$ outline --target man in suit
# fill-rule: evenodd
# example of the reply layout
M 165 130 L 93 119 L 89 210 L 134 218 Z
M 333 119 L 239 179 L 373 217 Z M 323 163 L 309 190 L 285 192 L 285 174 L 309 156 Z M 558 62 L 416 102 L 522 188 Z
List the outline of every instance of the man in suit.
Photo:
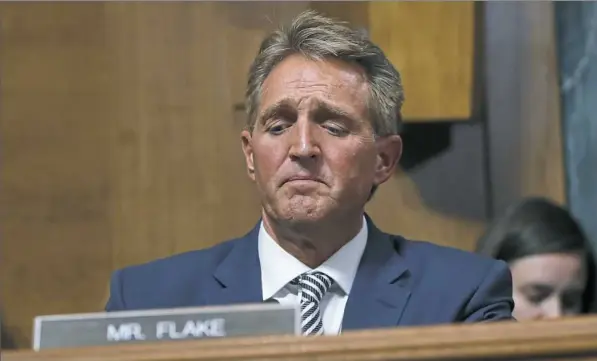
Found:
M 275 32 L 265 39 L 250 70 L 247 92 L 248 121 L 241 137 L 249 178 L 255 182 L 262 204 L 262 219 L 247 235 L 207 249 L 191 252 L 116 271 L 111 278 L 111 294 L 106 311 L 252 303 L 272 300 L 285 304 L 301 304 L 303 334 L 338 334 L 342 330 L 462 322 L 492 321 L 510 319 L 513 306 L 511 277 L 507 264 L 466 252 L 383 233 L 363 211 L 378 186 L 392 176 L 403 149 L 399 131 L 403 91 L 399 74 L 380 49 L 362 35 L 340 23 L 312 12 L 304 12 L 288 27 Z

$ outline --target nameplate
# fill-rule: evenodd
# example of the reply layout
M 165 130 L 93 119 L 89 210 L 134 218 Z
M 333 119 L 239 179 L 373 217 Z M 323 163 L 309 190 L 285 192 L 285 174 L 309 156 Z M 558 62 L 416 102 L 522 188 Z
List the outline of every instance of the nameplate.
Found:
M 298 307 L 286 306 L 275 303 L 255 304 L 209 307 L 135 311 L 103 312 L 99 313 L 38 316 L 34 321 L 33 349 L 38 350 L 54 348 L 93 346 L 105 346 L 115 344 L 168 341 L 266 335 L 300 335 L 300 312 Z

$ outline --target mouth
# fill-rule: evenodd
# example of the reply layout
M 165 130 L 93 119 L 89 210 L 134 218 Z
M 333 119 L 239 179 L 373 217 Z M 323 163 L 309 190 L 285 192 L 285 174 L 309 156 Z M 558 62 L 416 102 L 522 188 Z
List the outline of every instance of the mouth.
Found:
M 316 177 L 310 176 L 292 176 L 285 180 L 283 183 L 288 183 L 295 182 L 299 183 L 306 182 L 313 182 L 324 183 L 322 180 Z

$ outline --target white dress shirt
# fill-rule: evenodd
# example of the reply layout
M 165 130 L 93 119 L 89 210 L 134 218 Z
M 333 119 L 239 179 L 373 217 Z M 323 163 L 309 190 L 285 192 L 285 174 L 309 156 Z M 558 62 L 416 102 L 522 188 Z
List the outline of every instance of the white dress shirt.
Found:
M 342 321 L 347 300 L 351 290 L 355 275 L 367 242 L 368 231 L 366 221 L 363 217 L 362 228 L 355 237 L 315 270 L 323 272 L 332 278 L 335 282 L 325 295 L 320 304 L 320 311 L 322 316 L 324 335 L 336 335 L 340 333 Z M 258 240 L 258 251 L 260 262 L 263 300 L 274 299 L 283 304 L 299 305 L 298 287 L 289 283 L 298 276 L 312 269 L 301 262 L 278 245 L 267 232 L 261 222 Z

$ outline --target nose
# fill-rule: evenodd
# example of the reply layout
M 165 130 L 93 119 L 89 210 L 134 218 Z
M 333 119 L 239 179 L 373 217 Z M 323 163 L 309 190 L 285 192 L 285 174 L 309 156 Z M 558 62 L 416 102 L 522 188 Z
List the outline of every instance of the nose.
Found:
M 289 156 L 294 159 L 306 159 L 315 158 L 319 156 L 321 152 L 319 141 L 318 141 L 315 127 L 318 125 L 311 123 L 306 117 L 299 118 L 292 128 L 290 136 L 290 142 Z
M 542 314 L 543 318 L 549 319 L 562 317 L 563 313 L 562 308 L 562 304 L 560 299 L 556 297 L 554 297 L 554 298 L 545 303 L 545 304 L 542 310 Z

